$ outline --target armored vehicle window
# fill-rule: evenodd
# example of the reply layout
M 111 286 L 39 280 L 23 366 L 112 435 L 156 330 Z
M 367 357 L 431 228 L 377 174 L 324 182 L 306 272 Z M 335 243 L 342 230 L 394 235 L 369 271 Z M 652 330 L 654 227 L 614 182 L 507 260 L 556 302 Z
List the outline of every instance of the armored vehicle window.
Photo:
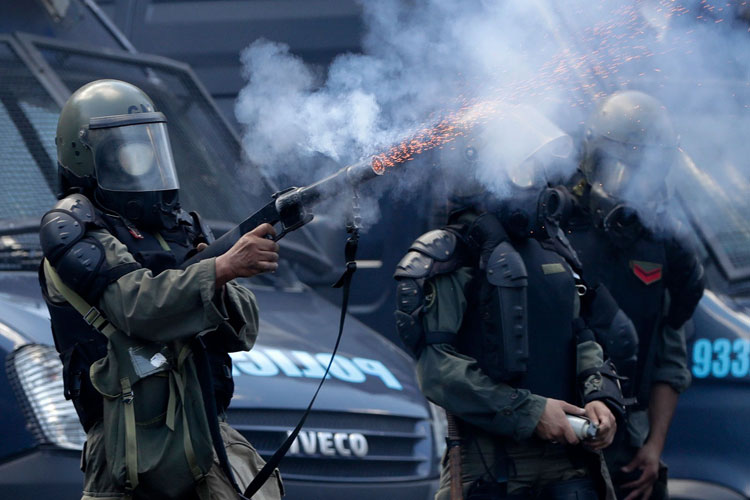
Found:
M 24 217 L 39 217 L 55 203 L 56 179 L 56 158 L 54 139 L 59 108 L 18 56 L 9 43 L 0 41 L 0 92 L 0 219 Z
M 743 81 L 722 81 L 698 85 L 688 83 L 693 100 L 690 113 L 676 103 L 671 106 L 681 137 L 681 143 L 694 162 L 680 165 L 673 176 L 680 197 L 726 277 L 731 281 L 750 279 L 750 210 L 750 162 L 750 144 L 747 140 L 747 132 L 750 128 L 750 84 Z M 672 94 L 685 96 L 685 89 L 675 89 Z M 716 106 L 716 96 L 721 96 L 722 106 Z M 701 109 L 697 103 L 705 102 L 705 109 Z

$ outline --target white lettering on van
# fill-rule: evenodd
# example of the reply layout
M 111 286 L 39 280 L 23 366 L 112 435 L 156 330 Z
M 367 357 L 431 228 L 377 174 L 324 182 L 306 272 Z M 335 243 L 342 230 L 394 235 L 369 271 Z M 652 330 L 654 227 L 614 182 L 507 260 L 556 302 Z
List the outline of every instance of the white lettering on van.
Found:
M 350 433 L 343 432 L 315 431 L 301 431 L 295 439 L 289 449 L 290 455 L 317 455 L 330 456 L 353 457 L 364 458 L 369 452 L 369 446 L 366 438 L 363 434 L 354 432 Z M 287 436 L 292 432 L 287 431 Z
M 296 378 L 300 377 L 318 379 L 322 377 L 330 360 L 331 353 L 312 353 L 298 350 L 288 351 L 277 349 L 257 348 L 248 352 L 231 353 L 233 364 L 232 372 L 234 376 L 246 375 L 267 377 L 282 374 L 289 377 Z M 403 390 L 403 386 L 389 369 L 381 361 L 357 357 L 350 359 L 345 356 L 337 354 L 333 362 L 328 376 L 345 382 L 359 384 L 365 382 L 369 376 L 379 379 L 387 388 L 394 390 Z

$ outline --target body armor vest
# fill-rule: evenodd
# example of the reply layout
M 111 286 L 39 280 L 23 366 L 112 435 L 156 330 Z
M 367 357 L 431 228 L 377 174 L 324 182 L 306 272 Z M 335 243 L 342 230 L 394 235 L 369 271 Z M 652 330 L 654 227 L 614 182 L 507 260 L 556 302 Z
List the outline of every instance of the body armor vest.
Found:
M 88 431 L 91 426 L 102 418 L 102 397 L 93 387 L 89 378 L 89 369 L 92 364 L 107 354 L 107 338 L 87 322 L 69 303 L 54 303 L 48 295 L 44 274 L 40 266 L 39 278 L 43 294 L 49 310 L 54 341 L 63 363 L 63 374 L 65 397 L 72 400 L 84 429 Z M 122 218 L 96 210 L 94 227 L 104 228 L 125 245 L 141 267 L 149 268 L 155 276 L 164 270 L 177 268 L 193 251 L 194 245 L 201 241 L 209 243 L 212 239 L 210 232 L 202 224 L 197 214 L 184 214 L 181 218 L 182 222 L 173 229 L 160 231 L 163 243 L 153 234 L 142 232 Z M 231 359 L 210 334 L 204 337 L 209 359 L 218 411 L 223 412 L 228 406 L 234 391 L 234 384 L 231 374 Z
M 495 380 L 512 383 L 515 387 L 524 388 L 542 396 L 571 401 L 576 400 L 576 344 L 572 324 L 576 312 L 575 281 L 568 263 L 558 254 L 546 249 L 535 239 L 504 241 L 494 249 L 485 269 L 478 269 L 469 288 L 468 305 L 457 341 L 456 349 L 477 360 L 482 370 Z M 493 265 L 501 247 L 506 259 L 519 259 L 524 265 L 527 283 L 521 289 L 525 299 L 515 305 L 503 304 L 502 289 L 493 276 L 497 271 Z M 502 366 L 503 350 L 509 346 L 500 340 L 508 335 L 504 328 L 521 328 L 521 324 L 511 324 L 502 318 L 503 314 L 520 315 L 524 314 L 528 350 L 524 369 L 520 370 Z
M 562 255 L 551 242 L 532 239 L 511 240 L 497 217 L 490 212 L 478 216 L 466 218 L 460 223 L 427 233 L 416 240 L 398 266 L 394 277 L 398 280 L 396 317 L 398 331 L 405 344 L 417 358 L 425 344 L 452 343 L 458 351 L 475 359 L 484 373 L 495 381 L 512 383 L 516 387 L 527 388 L 540 395 L 571 401 L 576 400 L 576 335 L 573 329 L 573 321 L 577 314 L 576 283 L 568 259 L 576 256 L 573 250 Z M 431 277 L 452 272 L 460 267 L 474 268 L 473 279 L 465 288 L 467 306 L 459 333 L 423 331 L 421 318 L 425 302 L 424 284 Z M 561 236 L 561 246 L 568 242 Z

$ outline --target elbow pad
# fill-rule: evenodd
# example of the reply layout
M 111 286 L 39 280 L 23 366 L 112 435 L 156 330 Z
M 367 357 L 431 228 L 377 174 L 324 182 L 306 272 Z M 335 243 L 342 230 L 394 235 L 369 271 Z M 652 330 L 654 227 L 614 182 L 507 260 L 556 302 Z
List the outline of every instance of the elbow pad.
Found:
M 396 327 L 400 338 L 405 346 L 415 359 L 418 358 L 424 348 L 425 342 L 424 338 L 425 334 L 422 322 L 422 315 L 424 308 L 424 293 L 422 287 L 415 279 L 407 279 L 399 282 L 397 286 L 396 298 L 397 302 L 397 308 L 395 312 Z
M 674 329 L 679 329 L 693 314 L 704 292 L 705 284 L 704 269 L 688 238 L 678 230 L 674 237 L 666 243 L 666 254 L 668 265 L 666 276 L 666 285 L 670 295 L 670 304 L 666 319 L 667 324 Z
M 592 401 L 602 401 L 612 410 L 615 415 L 621 417 L 625 415 L 626 408 L 631 402 L 624 397 L 622 391 L 620 383 L 622 377 L 618 375 L 614 365 L 610 360 L 606 360 L 600 368 L 585 371 L 579 374 L 579 381 L 582 388 L 582 400 L 584 405 Z

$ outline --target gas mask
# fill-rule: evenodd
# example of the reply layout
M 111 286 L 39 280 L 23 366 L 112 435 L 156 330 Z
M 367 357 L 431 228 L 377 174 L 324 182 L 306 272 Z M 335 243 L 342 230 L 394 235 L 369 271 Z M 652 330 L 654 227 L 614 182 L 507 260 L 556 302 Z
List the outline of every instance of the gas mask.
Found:
M 609 195 L 599 186 L 593 186 L 589 194 L 589 203 L 594 219 L 595 225 L 603 230 L 615 245 L 622 248 L 627 247 L 639 239 L 644 230 L 637 209 Z
M 527 106 L 505 105 L 492 118 L 478 126 L 454 145 L 442 151 L 440 162 L 447 167 L 446 176 L 451 176 L 449 183 L 453 189 L 452 199 L 458 199 L 457 206 L 477 206 L 497 214 L 510 238 L 525 239 L 540 234 L 551 214 L 549 210 L 552 199 L 548 196 L 539 197 L 546 187 L 551 173 L 574 169 L 574 164 L 568 161 L 573 150 L 572 139 L 540 112 Z
M 595 222 L 613 237 L 615 243 L 621 245 L 634 241 L 643 229 L 642 221 L 653 221 L 667 199 L 666 177 L 678 156 L 679 137 L 664 106 L 653 97 L 638 91 L 622 91 L 613 94 L 605 99 L 588 119 L 583 147 L 583 157 L 580 168 L 590 188 L 589 207 L 594 215 Z
M 629 153 L 615 156 L 600 150 L 595 151 L 593 168 L 590 168 L 590 178 L 589 207 L 594 217 L 594 222 L 607 233 L 617 246 L 628 246 L 637 240 L 645 229 L 643 221 L 656 217 L 661 212 L 666 201 L 666 183 L 665 178 L 676 158 L 676 148 L 631 147 Z
M 545 233 L 547 224 L 554 221 L 559 204 L 555 202 L 554 195 L 546 186 L 546 175 L 544 166 L 538 159 L 531 157 L 519 165 L 507 170 L 510 189 L 509 195 L 498 202 L 494 210 L 498 215 L 508 235 L 513 239 L 526 239 L 532 237 L 542 237 Z

